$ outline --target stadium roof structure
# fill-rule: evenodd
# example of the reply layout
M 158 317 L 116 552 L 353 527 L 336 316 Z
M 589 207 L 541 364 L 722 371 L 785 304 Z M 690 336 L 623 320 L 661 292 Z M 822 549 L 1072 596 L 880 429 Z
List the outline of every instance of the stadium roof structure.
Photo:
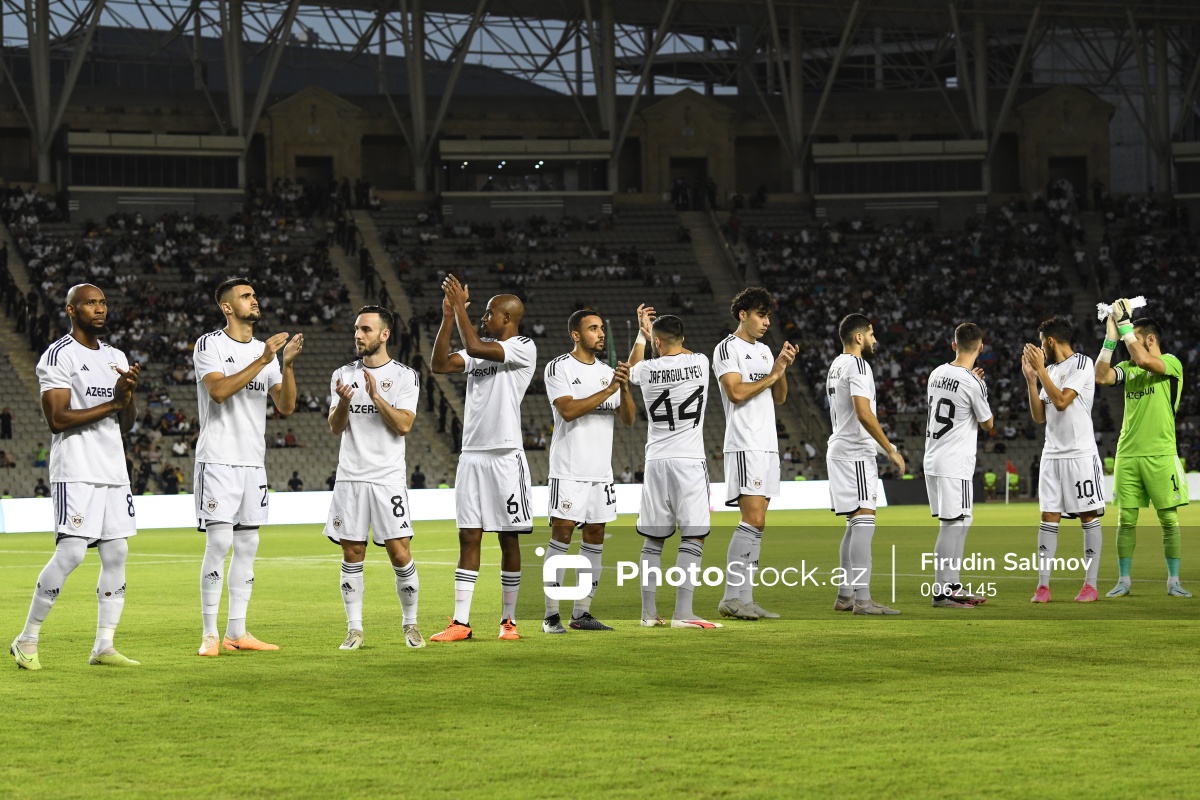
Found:
M 780 0 L 121 0 L 0 0 L 6 60 L 16 55 L 30 59 L 30 85 L 18 87 L 9 68 L 1 77 L 16 93 L 39 148 L 39 176 L 49 171 L 49 149 L 98 26 L 158 32 L 161 48 L 183 39 L 198 53 L 203 39 L 220 40 L 232 132 L 253 131 L 288 45 L 308 45 L 380 65 L 379 90 L 390 102 L 412 151 L 427 159 L 466 65 L 482 65 L 571 97 L 596 138 L 610 138 L 616 160 L 642 96 L 690 87 L 709 94 L 735 93 L 759 99 L 796 163 L 803 162 L 832 91 L 922 90 L 965 97 L 970 119 L 963 122 L 964 135 L 993 141 L 1020 89 L 1033 86 L 1031 66 L 1042 48 L 1069 41 L 1061 55 L 1071 60 L 1072 84 L 1126 95 L 1153 147 L 1162 152 L 1189 119 L 1200 78 L 1200 4 L 1190 0 Z M 405 55 L 407 96 L 393 103 L 385 65 L 398 54 Z M 255 56 L 266 60 L 252 100 L 243 73 Z M 51 60 L 64 61 L 57 100 L 53 100 Z M 443 73 L 436 109 L 427 81 L 432 71 Z M 992 89 L 1004 89 L 999 114 L 986 104 Z M 618 94 L 629 97 L 618 114 Z M 804 94 L 820 96 L 813 106 Z

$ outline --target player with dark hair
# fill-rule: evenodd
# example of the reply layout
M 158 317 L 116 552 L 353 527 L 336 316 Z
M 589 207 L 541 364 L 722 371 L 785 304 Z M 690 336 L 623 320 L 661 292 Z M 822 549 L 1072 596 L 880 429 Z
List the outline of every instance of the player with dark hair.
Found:
M 788 392 L 786 368 L 792 364 L 797 349 L 785 342 L 778 357 L 772 357 L 770 349 L 760 341 L 770 328 L 770 315 L 778 308 L 774 297 L 763 287 L 749 287 L 736 294 L 731 303 L 731 314 L 739 327 L 715 348 L 712 364 L 719 386 L 726 422 L 724 445 L 726 506 L 738 506 L 742 517 L 731 538 L 728 550 L 724 595 L 717 608 L 721 616 L 744 619 L 778 618 L 778 614 L 768 611 L 753 600 L 754 574 L 757 570 L 769 500 L 779 493 L 780 468 L 774 406 L 784 404 Z
M 1173 596 L 1191 597 L 1179 582 L 1181 543 L 1177 508 L 1189 503 L 1187 482 L 1177 452 L 1175 421 L 1183 390 L 1183 367 L 1178 357 L 1161 351 L 1162 329 L 1156 320 L 1149 318 L 1132 319 L 1130 300 L 1118 299 L 1106 323 L 1106 339 L 1096 363 L 1096 382 L 1101 385 L 1123 387 L 1125 394 L 1124 417 L 1118 441 L 1114 474 L 1114 503 L 1118 509 L 1117 543 L 1119 570 L 1119 583 L 1107 593 L 1110 598 L 1130 594 L 1131 569 L 1139 510 L 1153 504 L 1161 527 L 1168 576 L 1167 593 Z M 1130 358 L 1116 365 L 1110 364 L 1117 338 L 1125 342 Z
M 406 484 L 405 439 L 413 425 L 419 397 L 420 377 L 415 370 L 390 358 L 387 348 L 395 321 L 392 313 L 377 304 L 361 307 L 354 324 L 354 340 L 357 359 L 333 371 L 330 389 L 334 399 L 327 418 L 332 434 L 341 436 L 338 467 L 324 535 L 341 546 L 343 554 L 339 582 L 347 618 L 347 637 L 339 649 L 356 650 L 363 646 L 364 563 L 369 531 L 373 543 L 386 549 L 394 571 L 396 590 L 403 613 L 402 624 L 407 646 L 417 648 L 426 646 L 417 624 L 419 580 L 409 546 L 413 531 Z
M 122 437 L 136 422 L 135 392 L 140 365 L 129 365 L 126 355 L 98 338 L 106 329 L 108 308 L 104 293 L 92 284 L 79 284 L 68 290 L 65 311 L 71 321 L 71 333 L 54 342 L 40 357 L 36 369 L 40 387 L 42 411 L 52 434 L 49 463 L 56 546 L 54 554 L 39 575 L 25 627 L 9 648 L 19 669 L 41 670 L 38 650 L 39 632 L 72 571 L 81 564 L 89 546 L 97 549 L 101 565 L 97 589 L 98 612 L 96 640 L 88 661 L 91 665 L 138 666 L 113 648 L 113 640 L 125 602 L 128 538 L 136 535 L 135 511 L 125 461 Z
M 901 612 L 874 601 L 870 593 L 872 562 L 871 544 L 875 528 L 878 473 L 875 456 L 882 452 L 903 474 L 906 461 L 883 431 L 876 415 L 876 397 L 873 373 L 868 362 L 875 352 L 876 339 L 871 322 L 865 315 L 856 313 L 845 316 L 839 325 L 839 336 L 844 352 L 836 357 L 828 372 L 826 384 L 833 431 L 828 441 L 827 458 L 831 504 L 834 513 L 847 517 L 847 525 L 840 549 L 840 567 L 843 579 L 834 608 L 838 611 L 852 611 L 858 615 L 896 615 Z
M 939 530 L 934 549 L 935 565 L 932 604 L 935 608 L 972 608 L 987 598 L 963 592 L 960 580 L 960 568 L 973 513 L 973 481 L 977 452 L 977 428 L 988 432 L 994 425 L 982 369 L 974 366 L 983 348 L 983 332 L 977 324 L 966 322 L 956 327 L 952 347 L 955 353 L 955 360 L 932 369 L 927 381 L 928 412 L 924 466 L 927 492 L 932 516 L 939 520 Z
M 643 628 L 668 625 L 657 613 L 656 590 L 662 577 L 661 562 L 664 542 L 678 530 L 681 536 L 676 565 L 686 576 L 677 589 L 675 609 L 670 627 L 710 629 L 722 626 L 694 615 L 693 599 L 702 560 L 704 541 L 710 530 L 709 483 L 703 437 L 703 425 L 710 377 L 707 357 L 684 348 L 683 323 L 673 314 L 656 318 L 654 309 L 643 305 L 638 308 L 639 333 L 630 356 L 630 383 L 641 387 L 648 419 L 644 480 L 636 529 L 644 538 L 640 559 Z M 647 341 L 653 345 L 654 358 L 644 358 Z
M 268 480 L 265 468 L 265 404 L 268 396 L 282 415 L 295 412 L 296 388 L 293 366 L 303 347 L 303 334 L 276 333 L 264 342 L 254 338 L 253 330 L 261 315 L 254 287 L 247 278 L 232 278 L 222 283 L 213 294 L 226 320 L 225 328 L 200 336 L 192 352 L 196 374 L 200 432 L 196 448 L 195 499 L 199 529 L 206 532 L 206 545 L 200 579 L 203 632 L 200 656 L 218 656 L 218 641 L 225 650 L 277 650 L 278 646 L 262 642 L 246 631 L 245 623 L 254 580 L 254 563 L 259 541 L 258 530 L 268 519 Z M 228 574 L 228 619 L 224 640 L 218 640 L 217 623 L 225 560 L 232 548 Z M 282 349 L 282 369 L 276 357 Z
M 583 539 L 580 552 L 590 563 L 591 590 L 587 596 L 574 602 L 569 626 L 575 630 L 612 630 L 589 613 L 602 572 L 602 555 L 606 524 L 616 519 L 616 495 L 611 467 L 614 421 L 618 417 L 625 426 L 633 425 L 637 412 L 628 382 L 629 366 L 619 362 L 615 370 L 601 359 L 607 346 L 603 320 L 592 308 L 574 311 L 568 321 L 568 332 L 574 346 L 571 352 L 551 360 L 544 369 L 544 381 L 555 421 L 549 456 L 549 474 L 551 538 L 545 551 L 545 560 L 567 553 L 575 527 L 580 527 Z M 558 601 L 547 596 L 543 632 L 556 634 L 564 633 Z M 561 586 L 563 578 L 561 570 L 551 585 Z
M 499 639 L 518 640 L 515 613 L 521 577 L 521 555 L 518 535 L 532 532 L 531 478 L 523 447 L 520 404 L 533 376 L 537 359 L 535 342 L 518 333 L 525 308 L 520 299 L 512 295 L 497 295 L 488 302 L 480 324 L 487 337 L 482 337 L 467 315 L 468 289 L 451 274 L 443 283 L 443 318 L 434 343 L 431 364 L 434 373 L 467 373 L 465 416 L 455 492 L 460 551 L 455 577 L 455 613 L 448 628 L 430 638 L 438 643 L 471 639 L 470 608 L 479 571 L 482 532 L 496 531 L 501 551 L 502 612 Z M 450 329 L 456 328 L 464 349 L 450 353 Z
M 1061 517 L 1078 518 L 1082 524 L 1085 571 L 1084 583 L 1075 600 L 1079 602 L 1092 602 L 1098 599 L 1097 583 L 1102 541 L 1102 532 L 1099 518 L 1105 511 L 1103 473 L 1095 439 L 1091 415 L 1095 390 L 1095 366 L 1089 357 L 1072 349 L 1073 326 L 1063 317 L 1052 317 L 1039 326 L 1040 347 L 1028 343 L 1023 350 L 1022 371 L 1026 381 L 1031 415 L 1035 423 L 1047 425 L 1041 460 L 1038 491 L 1041 514 L 1038 537 L 1039 581 L 1032 602 L 1041 603 L 1050 602 L 1051 561 L 1055 556 Z

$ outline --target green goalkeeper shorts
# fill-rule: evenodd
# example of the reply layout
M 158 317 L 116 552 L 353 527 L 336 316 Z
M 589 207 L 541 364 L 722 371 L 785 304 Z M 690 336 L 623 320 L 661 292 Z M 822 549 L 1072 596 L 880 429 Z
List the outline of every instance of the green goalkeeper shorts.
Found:
M 1117 456 L 1114 472 L 1113 502 L 1119 508 L 1145 508 L 1152 504 L 1158 511 L 1189 504 L 1187 481 L 1179 460 L 1176 456 L 1163 455 L 1159 456 Z

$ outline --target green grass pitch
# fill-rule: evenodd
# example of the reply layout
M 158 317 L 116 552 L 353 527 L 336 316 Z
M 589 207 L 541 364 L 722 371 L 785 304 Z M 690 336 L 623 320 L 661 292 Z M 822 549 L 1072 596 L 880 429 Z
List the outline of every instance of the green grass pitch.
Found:
M 963 579 L 995 584 L 995 597 L 974 611 L 933 609 L 922 595 L 918 553 L 931 548 L 937 531 L 923 508 L 882 508 L 875 540 L 874 595 L 890 603 L 894 544 L 897 618 L 865 618 L 833 613 L 831 586 L 759 588 L 756 598 L 785 616 L 777 621 L 730 622 L 720 631 L 640 629 L 636 588 L 614 586 L 608 571 L 592 610 L 618 630 L 553 637 L 541 634 L 540 564 L 532 549 L 547 540 L 544 524 L 526 541 L 519 642 L 496 641 L 499 602 L 498 549 L 488 536 L 472 617 L 474 641 L 410 651 L 403 646 L 392 574 L 381 550 L 371 547 L 366 572 L 365 649 L 338 652 L 346 624 L 337 585 L 339 554 L 314 525 L 263 529 L 249 629 L 283 650 L 199 659 L 198 569 L 204 540 L 195 530 L 146 531 L 131 542 L 128 600 L 116 644 L 144 665 L 131 671 L 86 666 L 95 624 L 95 555 L 73 574 L 41 634 L 42 672 L 5 669 L 0 683 L 0 777 L 9 797 L 514 797 L 985 797 L 1159 797 L 1196 795 L 1200 774 L 1195 754 L 1200 601 L 1166 597 L 1162 554 L 1152 512 L 1143 513 L 1131 598 L 1103 599 L 1115 578 L 1114 513 L 1106 517 L 1099 604 L 1073 604 L 1080 575 L 1057 575 L 1051 605 L 1031 606 L 1035 575 L 1004 570 L 1003 553 L 1028 556 L 1036 543 L 1037 507 L 980 505 L 967 547 L 997 558 L 997 567 Z M 816 565 L 821 583 L 835 564 L 841 526 L 826 512 L 772 512 L 762 554 L 762 566 Z M 35 578 L 53 548 L 44 535 L 0 535 L 0 632 L 5 646 L 21 629 Z M 458 543 L 449 523 L 420 524 L 412 547 L 421 573 L 421 628 L 428 638 L 452 610 L 452 576 Z M 1200 591 L 1195 569 L 1200 508 L 1184 510 L 1184 585 Z M 734 514 L 716 514 L 704 564 L 723 565 Z M 621 526 L 607 542 L 605 564 L 636 559 L 640 538 Z M 1063 522 L 1058 556 L 1079 556 L 1079 524 Z M 714 618 L 721 589 L 706 586 L 697 593 L 696 611 Z M 659 612 L 669 617 L 675 590 L 661 590 Z M 675 563 L 671 542 L 663 565 Z

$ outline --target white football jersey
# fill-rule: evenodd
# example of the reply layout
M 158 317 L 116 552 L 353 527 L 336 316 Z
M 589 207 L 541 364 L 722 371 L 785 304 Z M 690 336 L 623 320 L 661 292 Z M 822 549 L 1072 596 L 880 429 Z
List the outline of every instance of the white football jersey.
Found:
M 676 458 L 693 459 L 705 459 L 703 427 L 710 377 L 709 360 L 700 353 L 682 353 L 638 362 L 631 370 L 630 383 L 641 387 L 649 421 L 645 460 Z
M 465 363 L 464 372 L 468 375 L 461 447 L 462 452 L 523 449 L 523 443 L 520 408 L 521 402 L 534 374 L 536 363 L 536 346 L 531 339 L 523 336 L 516 336 L 498 343 L 504 348 L 505 359 L 502 363 L 470 357 L 465 350 L 457 351 Z
M 872 413 L 877 413 L 876 392 L 871 366 L 862 358 L 844 353 L 836 357 L 828 372 L 826 386 L 832 425 L 832 433 L 828 441 L 827 457 L 836 460 L 857 460 L 873 459 L 878 451 L 876 442 L 858 420 L 854 405 L 853 396 L 869 398 Z
M 361 481 L 384 485 L 406 485 L 405 437 L 394 433 L 384 422 L 374 401 L 369 397 L 363 375 L 365 369 L 370 371 L 382 400 L 394 408 L 416 413 L 420 386 L 419 375 L 415 370 L 394 360 L 378 367 L 366 367 L 360 359 L 334 370 L 331 377 L 330 390 L 334 409 L 344 402 L 335 390 L 338 380 L 353 389 L 347 427 L 342 433 L 336 477 L 337 481 Z
M 569 422 L 563 419 L 553 401 L 563 397 L 582 399 L 600 392 L 613 381 L 614 369 L 599 359 L 587 365 L 569 353 L 551 360 L 544 369 L 544 381 L 553 412 L 554 430 L 549 452 L 549 478 L 611 483 L 613 479 L 611 464 L 615 414 L 620 404 L 620 392 L 615 393 L 594 410 Z
M 739 405 L 731 402 L 720 379 L 726 374 L 738 372 L 743 383 L 753 383 L 767 376 L 773 367 L 774 360 L 768 347 L 760 342 L 748 342 L 735 335 L 730 335 L 715 348 L 712 364 L 713 372 L 717 380 L 726 419 L 724 451 L 755 451 L 778 452 L 778 440 L 775 421 L 775 406 L 771 390 L 766 390 Z
M 70 389 L 69 408 L 83 410 L 110 402 L 114 396 L 114 387 L 119 377 L 117 368 L 127 371 L 129 367 L 127 357 L 122 351 L 102 342 L 96 350 L 84 346 L 70 335 L 66 335 L 52 344 L 41 356 L 36 367 L 40 392 L 56 389 Z M 72 428 L 52 435 L 49 458 L 49 476 L 51 482 L 83 482 L 101 485 L 125 485 L 129 483 L 124 448 L 117 415 L 113 414 L 86 425 Z
M 1047 371 L 1053 383 L 1061 391 L 1072 388 L 1078 395 L 1064 411 L 1057 411 L 1043 387 L 1039 395 L 1044 402 L 1046 425 L 1043 458 L 1079 458 L 1098 455 L 1091 415 L 1095 388 L 1094 364 L 1091 358 L 1081 353 L 1076 353 L 1061 362 L 1049 365 Z
M 973 478 L 976 461 L 979 423 L 992 418 L 985 384 L 966 368 L 949 363 L 937 367 L 931 372 L 927 382 L 928 415 L 924 459 L 924 471 L 927 475 L 968 480 Z
M 266 403 L 270 402 L 268 391 L 282 382 L 282 372 L 277 358 L 264 368 L 242 389 L 219 405 L 212 399 L 202 378 L 215 372 L 227 376 L 238 373 L 259 358 L 265 350 L 265 344 L 256 338 L 244 343 L 235 340 L 221 329 L 201 336 L 195 343 L 193 356 L 197 385 L 198 414 L 200 429 L 195 458 L 196 462 L 244 466 L 265 466 Z

